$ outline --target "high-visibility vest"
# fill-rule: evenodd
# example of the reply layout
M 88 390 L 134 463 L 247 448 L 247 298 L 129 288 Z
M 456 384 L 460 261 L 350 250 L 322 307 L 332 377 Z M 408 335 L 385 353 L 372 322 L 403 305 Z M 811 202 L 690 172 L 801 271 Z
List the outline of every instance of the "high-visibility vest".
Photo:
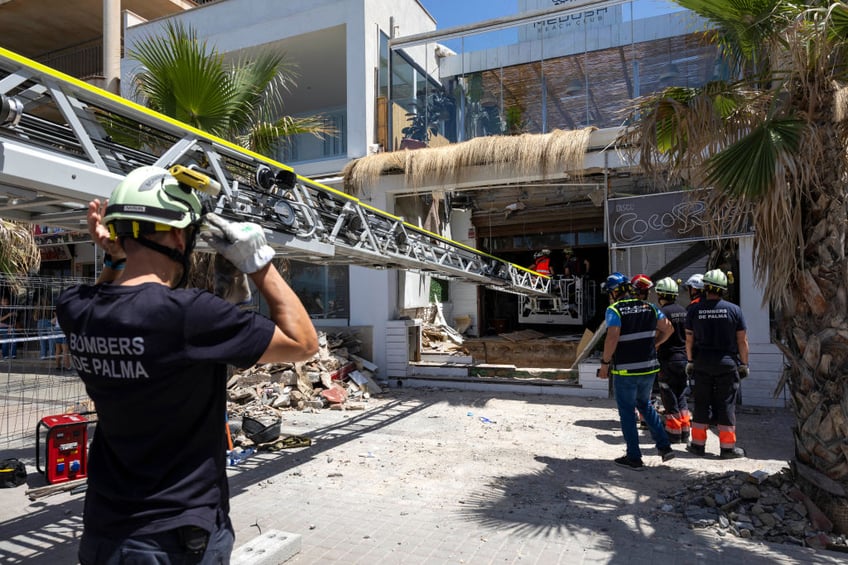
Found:
M 535 259 L 533 270 L 541 274 L 547 275 L 551 275 L 550 264 L 550 258 L 547 256 L 542 256 Z
M 627 298 L 613 303 L 609 308 L 616 312 L 621 320 L 621 332 L 615 352 L 613 365 L 610 372 L 614 375 L 631 376 L 650 375 L 658 373 L 660 367 L 657 359 L 655 345 L 655 335 L 658 319 L 658 312 L 655 306 L 645 301 L 633 298 Z

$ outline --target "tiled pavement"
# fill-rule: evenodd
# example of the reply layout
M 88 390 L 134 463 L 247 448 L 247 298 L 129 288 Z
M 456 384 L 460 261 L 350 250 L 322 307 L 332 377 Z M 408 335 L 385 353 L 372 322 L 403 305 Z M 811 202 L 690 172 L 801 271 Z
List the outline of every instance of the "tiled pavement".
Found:
M 311 447 L 254 455 L 231 470 L 232 516 L 237 532 L 237 547 L 272 529 L 300 535 L 301 549 L 287 564 L 335 563 L 346 564 L 577 564 L 581 563 L 672 564 L 846 563 L 846 554 L 718 536 L 713 530 L 689 530 L 677 515 L 660 512 L 660 487 L 705 471 L 720 471 L 718 459 L 697 459 L 682 453 L 669 464 L 661 465 L 647 439 L 644 445 L 648 468 L 640 472 L 617 468 L 609 461 L 624 450 L 612 401 L 506 393 L 500 394 L 405 389 L 390 391 L 385 397 L 372 400 L 367 411 L 287 412 L 284 416 L 284 433 L 313 436 L 315 443 Z M 83 495 L 61 494 L 30 503 L 21 488 L 0 490 L 0 563 L 74 564 Z M 788 415 L 778 412 L 740 414 L 740 436 L 752 438 L 749 459 L 732 462 L 740 469 L 777 471 L 793 453 L 788 430 L 772 445 L 759 430 L 782 430 Z M 30 487 L 44 484 L 31 467 Z M 2 456 L 30 457 L 29 450 Z

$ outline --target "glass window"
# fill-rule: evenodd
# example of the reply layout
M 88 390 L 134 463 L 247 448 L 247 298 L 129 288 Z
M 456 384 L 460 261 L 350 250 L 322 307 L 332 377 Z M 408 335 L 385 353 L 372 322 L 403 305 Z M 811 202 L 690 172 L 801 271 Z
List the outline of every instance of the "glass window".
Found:
M 350 314 L 349 303 L 349 267 L 342 265 L 319 265 L 297 261 L 291 261 L 289 283 L 293 290 L 299 296 L 311 318 L 349 318 Z

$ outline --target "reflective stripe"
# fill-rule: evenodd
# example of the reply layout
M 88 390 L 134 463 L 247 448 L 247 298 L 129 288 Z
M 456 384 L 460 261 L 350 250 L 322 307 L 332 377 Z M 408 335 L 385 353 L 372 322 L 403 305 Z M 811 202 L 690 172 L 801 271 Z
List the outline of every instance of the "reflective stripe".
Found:
M 629 376 L 645 376 L 654 375 L 660 370 L 656 369 L 657 370 L 650 370 L 641 372 L 613 370 L 611 373 L 614 375 L 626 377 Z
M 622 342 L 637 340 L 655 337 L 655 330 L 640 332 L 623 335 L 619 336 L 619 341 Z
M 614 368 L 618 371 L 627 371 L 637 369 L 648 369 L 652 370 L 654 369 L 659 370 L 659 366 L 656 360 L 646 360 L 648 361 L 643 361 L 631 363 L 616 363 Z

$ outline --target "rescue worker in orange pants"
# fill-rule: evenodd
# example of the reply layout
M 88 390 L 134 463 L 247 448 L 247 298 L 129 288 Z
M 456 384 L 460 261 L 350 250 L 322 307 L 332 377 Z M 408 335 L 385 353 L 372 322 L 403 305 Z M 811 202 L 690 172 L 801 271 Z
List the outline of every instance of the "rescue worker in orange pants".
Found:
M 687 398 L 689 391 L 685 369 L 687 364 L 685 330 L 686 308 L 676 303 L 680 287 L 672 278 L 666 277 L 657 282 L 655 290 L 660 308 L 674 329 L 673 334 L 657 348 L 660 371 L 658 378 L 662 401 L 665 411 L 665 428 L 671 443 L 688 443 L 690 437 L 691 417 L 688 407 Z
M 728 287 L 728 276 L 718 268 L 703 274 L 704 294 L 702 300 L 688 310 L 685 325 L 686 330 L 687 376 L 695 378 L 694 395 L 694 412 L 691 427 L 691 442 L 686 450 L 696 455 L 704 456 L 711 417 L 718 427 L 721 459 L 745 457 L 745 451 L 737 445 L 735 407 L 740 382 L 748 375 L 749 352 L 746 323 L 741 309 L 736 305 L 722 298 Z

